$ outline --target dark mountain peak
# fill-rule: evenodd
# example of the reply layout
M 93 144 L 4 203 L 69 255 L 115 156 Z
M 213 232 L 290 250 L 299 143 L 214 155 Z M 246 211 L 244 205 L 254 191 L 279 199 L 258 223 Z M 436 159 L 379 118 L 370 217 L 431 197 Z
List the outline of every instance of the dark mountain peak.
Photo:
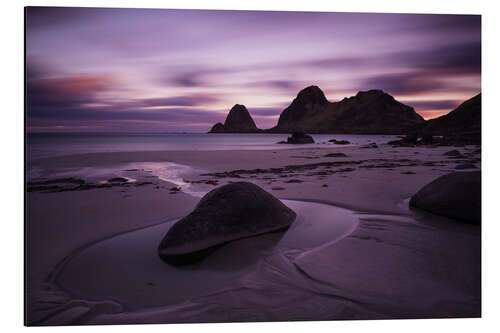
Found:
M 382 97 L 394 99 L 391 95 L 388 94 L 381 90 L 373 89 L 371 90 L 363 91 L 359 91 L 355 96 L 356 99 L 362 102 L 366 102 L 372 100 Z
M 225 132 L 224 124 L 218 122 L 211 128 L 210 133 L 221 133 Z
M 257 128 L 254 122 L 247 109 L 244 105 L 235 104 L 231 109 L 225 121 L 224 126 L 229 129 L 238 130 L 256 130 Z
M 465 101 L 461 104 L 454 110 L 450 112 L 450 116 L 454 114 L 462 112 L 475 113 L 479 114 L 481 110 L 481 92 L 473 97 Z
M 308 117 L 309 114 L 318 112 L 322 112 L 327 108 L 330 103 L 326 98 L 322 90 L 317 86 L 313 85 L 303 89 L 298 93 L 296 98 L 292 102 L 281 114 L 277 126 L 280 130 L 292 132 L 296 130 L 301 130 L 302 127 L 300 123 L 303 119 Z
M 224 124 L 220 123 L 215 124 L 210 131 L 210 133 L 248 133 L 255 132 L 259 131 L 247 109 L 244 105 L 235 104 L 229 112 Z
M 325 96 L 323 92 L 319 87 L 315 85 L 310 86 L 303 89 L 298 93 L 296 98 L 294 101 L 305 103 L 320 104 L 324 105 L 329 103 Z
M 440 117 L 429 120 L 423 130 L 425 134 L 441 135 L 453 137 L 458 137 L 457 142 L 459 141 L 471 143 L 481 143 L 481 92 L 479 94 L 462 103 L 455 109 L 447 114 Z
M 281 113 L 277 126 L 271 130 L 275 132 L 281 132 L 302 131 L 312 133 L 382 133 L 386 134 L 401 133 L 418 126 L 425 122 L 423 118 L 415 112 L 413 108 L 399 102 L 392 96 L 381 90 L 376 89 L 358 92 L 355 96 L 345 98 L 338 102 L 330 103 L 326 98 L 320 88 L 316 86 L 310 86 L 300 91 L 289 107 Z
M 228 117 L 227 115 L 228 119 L 230 115 L 233 114 L 237 114 L 239 113 L 244 114 L 248 114 L 248 111 L 246 107 L 242 104 L 234 104 L 234 105 L 229 112 Z M 226 120 L 227 122 L 227 117 Z

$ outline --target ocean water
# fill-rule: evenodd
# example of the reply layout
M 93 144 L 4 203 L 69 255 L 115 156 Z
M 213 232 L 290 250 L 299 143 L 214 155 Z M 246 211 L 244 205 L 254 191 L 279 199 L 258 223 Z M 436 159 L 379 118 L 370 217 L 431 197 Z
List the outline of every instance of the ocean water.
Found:
M 194 133 L 165 134 L 153 133 L 144 134 L 130 133 L 28 133 L 27 138 L 27 161 L 44 157 L 59 156 L 96 152 L 152 151 L 173 150 L 236 150 L 245 149 L 249 150 L 301 148 L 308 147 L 331 147 L 336 145 L 328 142 L 329 139 L 346 140 L 350 141 L 352 145 L 361 145 L 373 142 L 380 144 L 385 143 L 397 137 L 392 135 L 362 135 L 332 134 L 318 134 L 312 135 L 316 143 L 308 145 L 289 145 L 277 144 L 277 142 L 285 140 L 289 134 L 216 134 Z

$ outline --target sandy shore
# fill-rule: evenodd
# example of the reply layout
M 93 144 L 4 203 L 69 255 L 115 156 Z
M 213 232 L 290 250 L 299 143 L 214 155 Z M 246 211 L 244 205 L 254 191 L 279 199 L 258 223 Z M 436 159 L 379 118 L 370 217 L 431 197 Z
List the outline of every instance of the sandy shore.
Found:
M 67 176 L 90 170 L 109 170 L 94 173 L 93 181 L 119 175 L 136 181 L 105 187 L 90 187 L 84 190 L 32 191 L 27 194 L 27 323 L 35 325 L 122 323 L 198 322 L 443 317 L 480 317 L 480 228 L 408 209 L 407 199 L 425 184 L 467 162 L 480 168 L 480 154 L 475 151 L 478 147 L 398 148 L 383 145 L 373 149 L 354 147 L 253 151 L 176 151 L 85 154 L 36 160 L 29 164 L 29 168 L 60 170 Z M 67 276 L 63 286 L 61 273 L 69 267 L 79 267 L 79 279 L 109 286 L 117 276 L 103 273 L 97 268 L 106 266 L 98 254 L 93 262 L 87 256 L 81 265 L 75 264 L 85 251 L 90 252 L 121 235 L 130 235 L 155 225 L 161 226 L 190 212 L 204 192 L 228 182 L 242 180 L 254 182 L 281 199 L 320 203 L 346 208 L 357 216 L 353 231 L 339 240 L 324 240 L 312 247 L 276 247 L 276 239 L 236 242 L 233 256 L 237 260 L 239 251 L 255 249 L 256 243 L 273 244 L 239 274 L 216 290 L 195 292 L 168 304 L 146 301 L 134 307 L 134 299 L 88 295 L 88 284 L 72 284 Z M 144 295 L 159 294 L 164 300 L 169 298 L 158 282 L 144 281 Z M 159 175 L 157 167 L 167 162 L 182 166 L 175 174 Z M 236 270 L 227 259 L 215 266 L 219 272 Z M 451 158 L 443 154 L 452 149 L 460 150 L 462 158 Z M 119 284 L 126 297 L 127 283 Z M 334 153 L 347 155 L 327 157 Z M 117 262 L 110 256 L 109 263 Z

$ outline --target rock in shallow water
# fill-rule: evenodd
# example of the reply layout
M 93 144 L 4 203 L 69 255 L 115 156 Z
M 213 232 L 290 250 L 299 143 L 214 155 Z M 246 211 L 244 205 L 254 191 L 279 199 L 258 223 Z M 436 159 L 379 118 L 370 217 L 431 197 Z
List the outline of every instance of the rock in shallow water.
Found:
M 256 185 L 248 182 L 237 182 L 218 187 L 205 195 L 191 213 L 174 224 L 169 230 L 159 245 L 158 254 L 167 263 L 177 265 L 188 264 L 201 260 L 218 247 L 231 241 L 270 232 L 274 232 L 288 228 L 296 217 L 296 213 L 286 206 L 276 198 Z
M 287 138 L 287 141 L 282 141 L 277 143 L 284 144 L 310 144 L 314 143 L 314 139 L 309 135 L 302 132 L 293 132 L 291 136 Z
M 454 172 L 440 177 L 426 185 L 413 196 L 410 201 L 410 206 L 422 209 L 438 215 L 440 215 L 470 223 L 481 224 L 481 174 L 479 170 L 478 172 Z

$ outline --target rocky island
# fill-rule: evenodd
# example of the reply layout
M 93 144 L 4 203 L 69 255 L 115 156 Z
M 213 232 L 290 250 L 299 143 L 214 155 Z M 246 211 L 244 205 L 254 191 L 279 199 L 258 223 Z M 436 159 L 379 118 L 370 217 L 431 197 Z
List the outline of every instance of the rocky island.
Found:
M 356 95 L 337 102 L 329 102 L 320 87 L 312 85 L 300 91 L 290 105 L 281 112 L 277 125 L 269 129 L 259 130 L 247 110 L 243 105 L 236 104 L 229 113 L 224 124 L 218 123 L 213 126 L 209 133 L 250 133 L 254 132 L 273 133 L 290 133 L 294 132 L 317 133 L 382 134 L 403 134 L 420 128 L 427 123 L 412 107 L 399 102 L 392 96 L 380 90 L 359 91 Z
M 260 131 L 255 124 L 251 116 L 248 111 L 244 105 L 236 104 L 231 109 L 224 123 L 216 123 L 211 129 L 208 133 L 255 133 Z

